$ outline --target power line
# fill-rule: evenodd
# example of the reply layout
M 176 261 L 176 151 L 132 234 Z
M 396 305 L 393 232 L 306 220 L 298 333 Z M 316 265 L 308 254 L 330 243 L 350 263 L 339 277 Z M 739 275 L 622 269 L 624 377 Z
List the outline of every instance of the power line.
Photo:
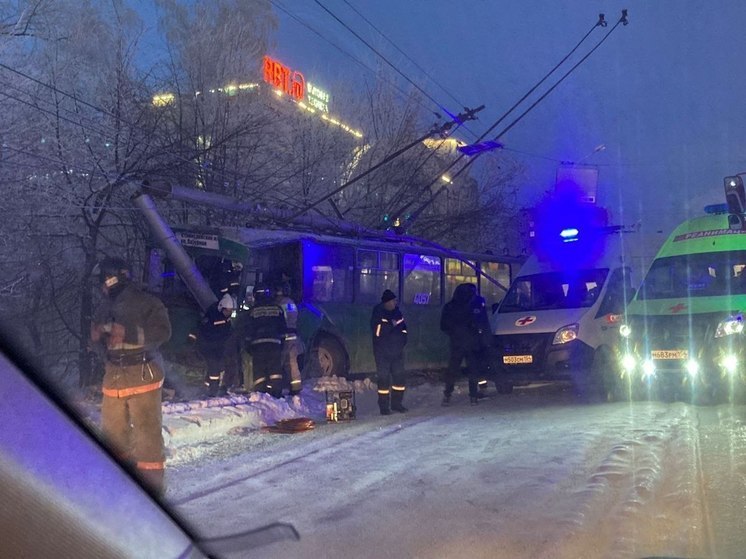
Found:
M 295 14 L 291 12 L 276 0 L 269 0 L 273 5 L 301 25 L 305 27 L 343 54 L 368 71 L 382 81 L 389 85 L 399 93 L 401 98 L 406 101 L 412 97 L 399 86 L 372 68 L 355 56 L 332 41 L 322 33 Z M 431 111 L 431 108 L 427 106 L 416 98 L 413 99 L 419 106 L 428 111 Z
M 348 6 L 382 37 L 429 79 L 443 91 L 454 101 L 461 106 L 465 106 L 462 102 L 457 99 L 454 94 L 449 91 L 442 83 L 437 80 L 424 68 L 419 64 L 402 49 L 352 4 L 347 0 L 342 1 Z
M 628 25 L 627 10 L 622 10 L 622 15 L 615 25 L 608 31 L 598 43 L 575 64 L 556 82 L 543 94 L 522 113 L 516 118 L 495 137 L 495 142 L 515 126 L 519 122 L 584 62 L 604 43 L 620 24 Z M 447 188 L 447 185 L 442 187 L 432 194 L 430 199 L 423 204 L 411 214 L 410 222 L 417 218 L 434 200 L 437 196 Z M 455 179 L 459 175 L 478 159 L 481 153 L 477 153 L 474 157 L 469 160 L 464 166 L 455 173 L 451 180 Z M 589 32 L 584 37 L 573 50 L 574 51 L 596 27 L 600 26 L 605 27 L 606 25 L 603 14 L 599 14 L 599 20 Z M 496 127 L 494 124 L 483 136 Z M 552 72 L 558 67 L 556 65 Z M 435 183 L 436 179 L 429 186 Z M 563 60 L 567 60 L 567 55 Z M 505 117 L 501 117 L 500 121 Z
M 438 127 L 435 127 L 395 152 L 389 155 L 372 167 L 347 181 L 339 187 L 324 196 L 318 200 L 308 205 L 289 219 L 295 219 L 343 190 L 399 156 L 428 138 L 440 134 L 445 134 L 455 124 L 462 121 L 475 119 L 475 113 L 484 109 L 484 105 L 475 109 L 471 109 L 459 114 L 457 119 L 448 121 Z
M 568 60 L 587 39 L 594 30 L 598 27 L 605 27 L 607 24 L 603 14 L 599 14 L 598 20 L 571 50 L 515 103 L 496 120 L 477 140 L 477 143 L 481 141 L 504 120 L 526 99 L 544 83 L 564 62 Z M 430 182 L 422 189 L 423 193 L 430 189 L 443 176 L 460 162 L 466 156 L 463 153 L 450 164 Z M 411 201 L 406 204 L 395 214 L 394 219 L 399 217 L 415 202 Z M 458 171 L 452 179 L 459 175 L 479 157 L 480 153 L 468 162 L 465 167 Z M 436 195 L 442 191 L 441 188 Z
M 452 117 L 454 116 L 426 91 L 411 79 L 391 62 L 388 58 L 379 51 L 329 9 L 319 0 L 313 0 L 318 5 L 334 19 L 344 27 L 364 44 L 396 72 L 438 107 Z

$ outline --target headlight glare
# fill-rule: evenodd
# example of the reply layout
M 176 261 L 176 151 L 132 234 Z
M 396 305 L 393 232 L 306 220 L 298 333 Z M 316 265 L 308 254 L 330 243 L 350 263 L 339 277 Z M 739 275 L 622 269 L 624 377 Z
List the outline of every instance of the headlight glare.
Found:
M 734 354 L 729 354 L 724 357 L 721 362 L 721 366 L 729 373 L 733 373 L 737 370 L 738 366 L 738 359 Z
M 699 371 L 699 366 L 698 362 L 692 359 L 692 360 L 687 361 L 685 366 L 689 375 L 693 377 L 697 375 Z
M 643 364 L 642 366 L 643 370 L 643 376 L 645 377 L 649 377 L 654 375 L 655 371 L 655 365 L 653 361 L 651 360 L 646 360 Z
M 715 338 L 719 338 L 731 335 L 742 333 L 744 329 L 743 316 L 740 314 L 729 317 L 718 324 L 715 335 Z
M 578 334 L 578 324 L 573 324 L 562 327 L 555 334 L 552 344 L 555 345 L 564 344 L 572 341 L 576 339 Z
M 631 328 L 627 323 L 620 325 L 619 332 L 622 337 L 627 338 L 631 335 Z
M 622 366 L 625 371 L 630 372 L 634 370 L 636 366 L 636 360 L 634 356 L 630 354 L 627 354 L 623 356 L 621 363 Z

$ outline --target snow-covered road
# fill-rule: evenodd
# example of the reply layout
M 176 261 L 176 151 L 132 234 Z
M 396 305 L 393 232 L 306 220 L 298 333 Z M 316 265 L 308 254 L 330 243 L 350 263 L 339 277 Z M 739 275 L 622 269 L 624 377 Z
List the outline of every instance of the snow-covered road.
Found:
M 290 436 L 253 432 L 228 436 L 190 455 L 196 458 L 169 466 L 167 499 L 205 537 L 237 533 L 277 520 L 294 524 L 301 535 L 301 542 L 279 542 L 243 555 L 249 557 L 338 557 L 365 558 L 404 557 L 535 558 L 676 556 L 681 557 L 743 557 L 746 549 L 746 407 L 738 406 L 695 407 L 681 402 L 577 403 L 567 389 L 554 385 L 517 389 L 511 396 L 494 396 L 472 408 L 462 394 L 449 409 L 440 407 L 440 387 L 424 384 L 408 393 L 409 414 L 384 417 L 377 415 L 373 390 L 358 395 L 361 416 L 354 422 L 319 426 L 315 431 Z

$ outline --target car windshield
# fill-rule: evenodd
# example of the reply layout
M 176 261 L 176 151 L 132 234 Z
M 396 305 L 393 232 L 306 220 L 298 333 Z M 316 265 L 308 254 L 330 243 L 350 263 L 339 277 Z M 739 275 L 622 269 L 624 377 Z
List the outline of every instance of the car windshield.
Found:
M 746 251 L 735 251 L 731 252 L 716 252 L 668 257 L 656 259 L 646 275 L 639 292 L 638 299 L 659 299 L 722 296 L 733 294 L 746 294 Z
M 14 363 L 32 363 L 44 382 L 108 450 L 110 466 L 203 541 L 253 533 L 253 544 L 210 557 L 490 558 L 653 557 L 742 557 L 746 552 L 746 323 L 746 137 L 746 0 L 637 0 L 0 0 L 0 338 L 13 339 Z M 104 515 L 108 509 L 147 520 L 89 460 L 52 450 L 32 456 L 26 432 L 41 446 L 53 433 L 44 410 L 13 388 L 0 367 L 0 557 L 85 557 L 55 536 L 47 553 L 8 552 L 5 534 L 39 516 L 22 508 L 3 482 L 10 476 L 56 512 L 45 523 L 64 533 L 58 513 Z M 129 541 L 134 558 L 180 556 L 144 552 L 140 528 L 123 520 L 90 532 L 98 543 Z M 673 230 L 684 232 L 671 247 L 699 246 L 708 251 L 743 245 L 744 251 L 654 260 Z M 5 477 L 10 445 L 28 469 Z M 33 484 L 34 459 L 55 475 Z M 651 310 L 662 315 L 638 328 L 637 315 Z M 692 327 L 699 311 L 713 323 Z M 707 332 L 700 344 L 689 339 L 691 332 Z M 57 501 L 66 488 L 79 499 Z M 702 296 L 744 293 L 709 301 Z
M 519 277 L 511 286 L 499 308 L 500 313 L 557 309 L 568 309 L 590 307 L 597 299 L 607 277 L 609 270 L 605 268 L 581 270 L 570 272 L 549 272 Z

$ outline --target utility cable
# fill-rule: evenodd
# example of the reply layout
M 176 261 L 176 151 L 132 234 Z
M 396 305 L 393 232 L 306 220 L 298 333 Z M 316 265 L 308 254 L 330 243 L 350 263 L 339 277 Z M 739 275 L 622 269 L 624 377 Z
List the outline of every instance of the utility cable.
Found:
M 587 39 L 594 30 L 598 27 L 605 27 L 607 23 L 603 14 L 599 14 L 599 19 L 568 53 L 536 83 L 516 102 L 506 111 L 482 134 L 477 138 L 476 143 L 480 142 L 505 119 L 526 99 L 535 91 L 556 71 L 561 67 L 564 62 L 568 60 Z M 429 183 L 422 190 L 423 193 L 430 189 L 441 177 L 445 175 L 463 159 L 465 155 L 461 154 Z M 397 211 L 393 219 L 399 218 L 415 202 L 411 201 Z
M 305 27 L 346 56 L 362 67 L 366 69 L 379 79 L 389 85 L 394 89 L 399 92 L 401 99 L 405 101 L 412 98 L 409 94 L 396 84 L 379 73 L 359 59 L 332 41 L 320 32 L 298 16 L 290 11 L 275 0 L 269 0 L 273 5 L 301 25 Z M 418 98 L 413 99 L 419 106 L 428 111 L 431 111 L 431 108 L 422 103 Z
M 309 205 L 305 206 L 302 210 L 291 216 L 291 220 L 298 218 L 309 210 L 314 208 L 320 204 L 376 170 L 399 156 L 428 138 L 437 134 L 442 134 L 447 132 L 457 121 L 448 121 L 437 128 L 433 128 L 423 135 L 386 157 L 377 164 L 351 179 L 329 193 Z M 475 113 L 484 109 L 483 105 L 475 109 L 471 109 L 458 115 L 459 121 L 476 119 Z
M 389 66 L 439 108 L 450 115 L 451 113 L 446 109 L 426 91 L 411 79 L 391 62 L 387 57 L 380 52 L 329 9 L 319 0 L 313 0 L 319 6 L 334 19 L 344 27 L 384 61 Z
M 622 15 L 614 25 L 593 48 L 589 51 L 574 65 L 553 85 L 507 126 L 494 138 L 496 142 L 517 124 L 555 89 L 560 84 L 593 54 L 609 37 L 619 25 L 626 25 L 629 23 L 627 19 L 627 10 L 622 10 Z M 430 198 L 430 199 L 415 210 L 407 221 L 410 223 L 416 219 L 449 185 L 445 185 L 436 191 Z M 458 170 L 451 180 L 455 179 L 478 159 L 481 153 L 477 153 L 474 157 L 469 160 L 465 165 Z M 593 28 L 600 26 L 605 27 L 605 22 L 601 13 L 598 23 Z M 437 178 L 427 186 L 432 186 L 438 180 Z
M 386 41 L 392 46 L 432 82 L 436 85 L 452 99 L 456 103 L 460 106 L 465 107 L 466 105 L 456 98 L 454 94 L 411 57 L 392 40 L 378 27 L 372 22 L 348 0 L 342 0 L 349 7 L 368 25 L 373 29 Z M 477 134 L 464 125 L 465 130 L 475 137 L 477 137 Z M 454 115 L 449 114 L 452 119 Z

